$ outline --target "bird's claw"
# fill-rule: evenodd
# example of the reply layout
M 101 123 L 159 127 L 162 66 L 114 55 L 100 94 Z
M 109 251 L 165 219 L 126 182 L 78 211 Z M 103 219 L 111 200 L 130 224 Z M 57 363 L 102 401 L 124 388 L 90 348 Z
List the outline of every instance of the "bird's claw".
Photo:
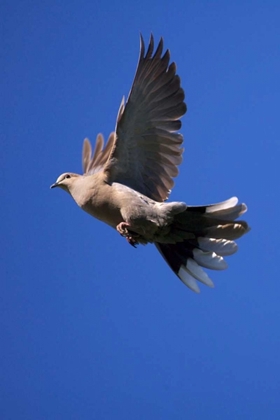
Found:
M 138 243 L 137 238 L 139 238 L 139 235 L 135 233 L 128 230 L 128 227 L 131 227 L 129 223 L 124 222 L 120 222 L 116 227 L 117 231 L 121 234 L 121 236 L 125 237 L 129 244 L 135 248 Z

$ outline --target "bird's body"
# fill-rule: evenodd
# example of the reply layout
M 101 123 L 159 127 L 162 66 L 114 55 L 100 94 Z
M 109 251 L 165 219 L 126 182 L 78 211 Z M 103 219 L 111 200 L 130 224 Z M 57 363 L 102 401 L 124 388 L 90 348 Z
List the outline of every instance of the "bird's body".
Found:
M 104 179 L 104 173 L 101 172 L 88 176 L 75 177 L 72 182 L 68 191 L 76 202 L 78 206 L 95 218 L 115 228 L 122 223 L 126 223 L 130 224 L 134 234 L 139 235 L 137 242 L 144 244 L 149 242 L 152 243 L 158 241 L 166 242 L 165 238 L 168 234 L 170 230 L 170 224 L 173 220 L 173 215 L 181 211 L 185 210 L 187 206 L 183 203 L 174 202 L 168 203 L 159 203 L 140 193 L 127 186 L 117 183 L 108 184 Z
M 234 241 L 249 230 L 247 222 L 234 220 L 247 210 L 245 204 L 239 204 L 235 197 L 224 202 L 206 206 L 189 206 L 183 202 L 166 202 L 178 172 L 177 166 L 181 163 L 183 150 L 181 146 L 184 137 L 176 131 L 182 126 L 179 119 L 186 111 L 183 91 L 174 63 L 169 65 L 169 50 L 162 57 L 163 43 L 162 39 L 153 54 L 154 43 L 152 35 L 146 55 L 143 40 L 141 36 L 140 57 L 134 82 L 126 104 L 122 101 L 117 118 L 116 131 L 110 135 L 105 147 L 103 136 L 98 134 L 94 153 L 88 140 L 84 140 L 83 157 L 84 175 L 65 173 L 60 176 L 52 187 L 60 187 L 69 193 L 81 208 L 95 218 L 100 220 L 117 230 L 132 245 L 154 243 L 176 275 L 192 290 L 198 292 L 197 280 L 209 286 L 214 285 L 201 267 L 213 269 L 225 269 L 226 264 L 222 256 L 233 254 L 238 249 Z

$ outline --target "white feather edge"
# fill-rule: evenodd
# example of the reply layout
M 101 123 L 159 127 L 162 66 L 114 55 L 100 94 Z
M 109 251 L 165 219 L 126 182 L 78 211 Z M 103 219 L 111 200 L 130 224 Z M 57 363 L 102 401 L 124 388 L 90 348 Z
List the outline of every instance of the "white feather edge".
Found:
M 178 272 L 178 276 L 184 284 L 196 293 L 200 293 L 200 290 L 195 279 L 189 272 L 186 268 L 185 266 L 181 265 L 181 266 Z
M 234 207 L 238 203 L 238 199 L 237 197 L 233 197 L 227 200 L 210 206 L 206 208 L 206 213 L 211 213 L 227 209 Z
M 206 286 L 214 288 L 214 284 L 207 274 L 193 259 L 189 258 L 187 262 L 186 268 L 195 279 L 205 284 Z
M 210 252 L 205 252 L 198 249 L 194 249 L 193 252 L 193 257 L 196 262 L 203 267 L 215 270 L 223 270 L 227 268 L 227 264 L 223 257 L 218 255 L 214 252 L 208 251 Z
M 214 283 L 212 281 L 208 276 L 203 270 L 193 259 L 189 258 L 186 266 L 181 265 L 181 266 L 179 270 L 178 275 L 182 282 L 193 291 L 197 293 L 201 293 L 196 280 L 200 281 L 201 282 L 207 286 L 212 288 L 214 287 Z
M 199 237 L 198 240 L 199 248 L 203 251 L 210 251 L 214 252 L 218 255 L 222 256 L 226 256 L 231 255 L 237 252 L 238 248 L 237 244 L 234 241 L 222 239 L 209 238 L 205 238 Z

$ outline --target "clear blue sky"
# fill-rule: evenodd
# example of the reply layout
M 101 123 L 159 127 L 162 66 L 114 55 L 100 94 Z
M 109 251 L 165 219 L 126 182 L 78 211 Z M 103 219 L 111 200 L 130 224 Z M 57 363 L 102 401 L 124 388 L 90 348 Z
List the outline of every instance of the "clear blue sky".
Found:
M 279 127 L 280 57 L 280 5 L 279 1 L 122 1 L 4 1 L 0 5 L 1 31 L 1 175 L 0 418 L 4 420 L 109 420 L 114 419 L 153 420 L 280 419 L 280 321 L 279 236 L 278 232 L 280 131 Z M 194 294 L 176 278 L 153 246 L 132 248 L 116 232 L 82 212 L 64 191 L 48 189 L 59 174 L 66 171 L 81 172 L 81 149 L 84 136 L 94 141 L 98 131 L 107 135 L 114 129 L 117 112 L 122 96 L 128 94 L 138 59 L 140 31 L 147 42 L 152 30 L 157 41 L 162 35 L 181 76 L 188 106 L 182 129 L 185 141 L 184 159 L 171 198 L 193 204 L 207 204 L 237 195 L 249 208 L 246 218 L 252 227 L 251 232 L 239 241 L 239 252 L 228 259 L 229 270 L 211 273 L 216 289 L 203 288 L 200 295 Z

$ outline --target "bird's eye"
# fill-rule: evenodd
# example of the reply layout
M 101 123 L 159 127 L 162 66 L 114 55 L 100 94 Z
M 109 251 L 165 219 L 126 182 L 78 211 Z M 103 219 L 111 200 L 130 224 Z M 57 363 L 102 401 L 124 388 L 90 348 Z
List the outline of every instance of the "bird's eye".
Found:
M 68 174 L 66 174 L 65 177 L 65 179 L 70 178 L 72 177 Z

